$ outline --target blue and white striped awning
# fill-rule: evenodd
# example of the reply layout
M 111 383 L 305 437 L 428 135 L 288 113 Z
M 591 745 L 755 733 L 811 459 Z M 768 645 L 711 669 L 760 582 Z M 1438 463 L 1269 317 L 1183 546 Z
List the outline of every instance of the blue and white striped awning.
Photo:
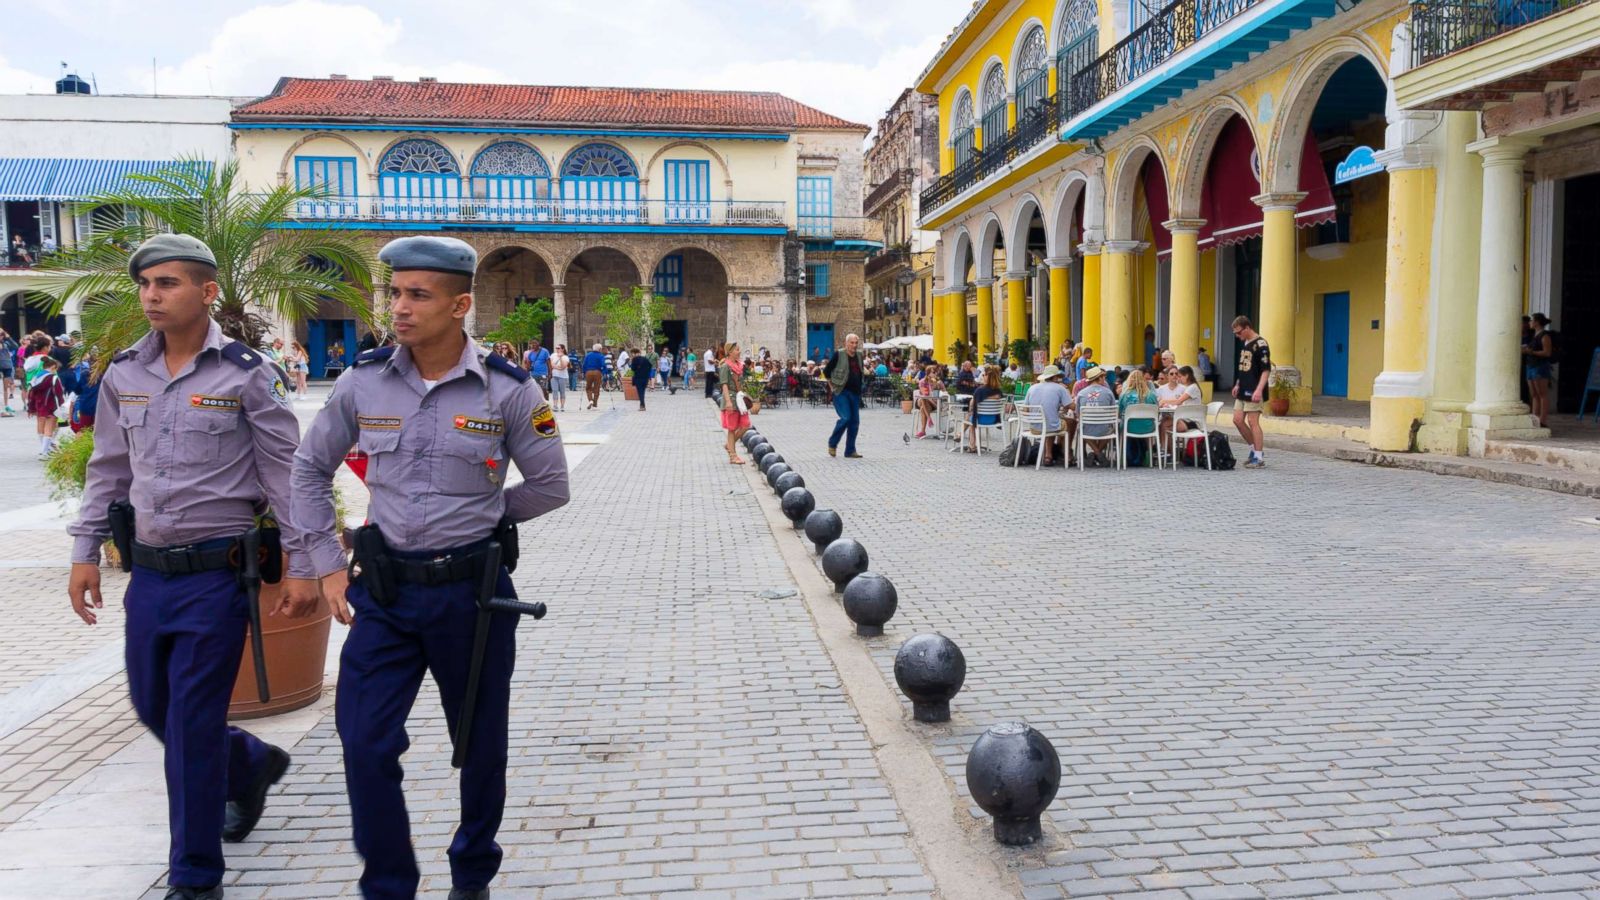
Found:
M 176 160 L 125 160 L 46 158 L 0 158 L 0 200 L 42 200 L 51 201 L 80 200 L 115 191 L 132 191 L 143 194 L 158 194 L 162 188 L 152 183 L 127 179 L 132 174 L 153 174 L 187 164 Z M 210 163 L 197 163 L 209 173 Z

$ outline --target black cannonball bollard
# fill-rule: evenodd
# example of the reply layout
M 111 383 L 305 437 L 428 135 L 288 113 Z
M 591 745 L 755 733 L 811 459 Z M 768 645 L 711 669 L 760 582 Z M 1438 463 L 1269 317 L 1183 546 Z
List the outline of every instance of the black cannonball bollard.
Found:
M 806 486 L 803 477 L 791 469 L 791 471 L 781 474 L 774 483 L 774 490 L 780 497 L 793 488 Z M 797 524 L 796 528 L 802 527 Z
M 1060 759 L 1051 743 L 1035 729 L 1020 721 L 993 725 L 973 745 L 967 761 L 966 776 L 969 792 L 980 807 L 994 817 L 994 835 L 997 841 L 1007 846 L 1024 846 L 1042 840 L 1040 816 L 1053 800 L 1058 790 L 1061 777 Z
M 779 462 L 770 466 L 766 470 L 766 474 L 769 487 L 775 487 L 777 478 L 791 470 L 787 463 Z
M 750 448 L 750 455 L 759 463 L 764 456 L 774 452 L 774 449 L 770 443 L 763 441 Z
M 849 618 L 856 623 L 858 636 L 867 637 L 882 636 L 883 626 L 895 613 L 898 603 L 897 591 L 889 579 L 876 573 L 864 572 L 851 580 L 844 590 L 842 599 L 844 610 Z
M 779 454 L 774 451 L 760 458 L 758 462 L 758 467 L 764 475 L 773 465 L 785 462 L 784 458 Z
M 753 449 L 757 444 L 761 443 L 764 439 L 758 431 L 747 431 L 742 440 L 747 450 Z
M 811 492 L 802 486 L 796 486 L 782 493 L 781 502 L 781 509 L 785 516 L 790 519 L 795 529 L 800 529 L 805 519 L 815 509 L 815 502 Z
M 815 511 L 807 517 L 804 526 L 806 536 L 813 544 L 815 554 L 822 554 L 826 547 L 841 536 L 843 528 L 842 520 L 838 513 L 830 509 Z
M 849 538 L 840 538 L 830 543 L 823 552 L 822 565 L 825 574 L 834 584 L 834 593 L 841 593 L 849 582 L 868 568 L 868 555 L 866 550 L 859 542 Z
M 929 723 L 950 721 L 950 701 L 963 686 L 966 670 L 964 654 L 954 642 L 939 633 L 917 635 L 906 641 L 897 652 L 894 668 L 895 679 L 901 690 L 912 701 L 914 720 Z

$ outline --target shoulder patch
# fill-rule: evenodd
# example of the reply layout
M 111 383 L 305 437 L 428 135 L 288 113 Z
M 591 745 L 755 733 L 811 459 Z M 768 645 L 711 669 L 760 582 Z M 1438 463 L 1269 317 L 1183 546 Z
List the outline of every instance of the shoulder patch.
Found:
M 132 348 L 128 348 L 117 353 L 113 356 L 111 361 L 113 364 L 133 357 L 136 351 Z
M 559 436 L 559 429 L 550 406 L 547 402 L 539 404 L 531 413 L 531 426 L 536 436 L 543 438 L 554 438 Z
M 396 348 L 392 346 L 377 348 L 360 353 L 355 358 L 354 365 L 359 366 L 368 363 L 386 361 L 392 357 Z
M 519 382 L 526 382 L 531 378 L 530 374 L 515 364 L 496 354 L 489 354 L 484 359 L 486 367 L 510 376 Z
M 230 341 L 221 348 L 221 356 L 241 369 L 250 370 L 260 365 L 265 359 L 264 355 L 238 341 Z

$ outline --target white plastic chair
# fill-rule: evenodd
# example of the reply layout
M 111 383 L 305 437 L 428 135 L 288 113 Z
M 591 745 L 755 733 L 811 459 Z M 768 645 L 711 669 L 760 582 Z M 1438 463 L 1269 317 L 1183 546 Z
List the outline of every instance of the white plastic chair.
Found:
M 1172 415 L 1173 421 L 1171 465 L 1175 471 L 1178 466 L 1179 460 L 1191 442 L 1199 440 L 1205 451 L 1206 465 L 1209 471 L 1212 467 L 1209 448 L 1210 416 L 1207 408 L 1197 404 L 1186 404 L 1176 408 Z M 1183 432 L 1177 431 L 1177 423 L 1181 421 L 1192 423 L 1195 427 Z M 1220 402 L 1214 402 L 1220 409 Z
M 1118 460 L 1119 468 L 1126 469 L 1127 446 L 1130 441 L 1143 441 L 1148 444 L 1150 452 L 1154 454 L 1157 468 L 1162 464 L 1159 421 L 1160 415 L 1159 408 L 1153 404 L 1130 404 L 1126 410 L 1121 425 Z M 1134 421 L 1145 421 L 1150 423 L 1151 431 L 1147 434 L 1131 434 L 1129 427 Z
M 1018 455 L 1021 456 L 1024 447 L 1033 442 L 1038 442 L 1040 446 L 1035 465 L 1036 470 L 1042 467 L 1043 451 L 1043 441 L 1058 436 L 1066 436 L 1064 421 L 1054 430 L 1049 429 L 1048 422 L 1043 407 L 1035 405 L 1018 404 L 1016 420 L 1018 427 Z
M 1085 440 L 1109 442 L 1113 450 L 1120 445 L 1121 423 L 1119 411 L 1116 406 L 1084 406 L 1080 404 L 1078 411 L 1078 425 L 1076 435 L 1076 449 L 1080 471 L 1085 468 Z M 1109 425 L 1110 433 L 1099 436 L 1085 436 L 1086 428 Z
M 948 440 L 964 434 L 968 419 L 968 412 L 972 398 L 971 394 L 951 394 L 949 398 L 949 409 L 947 419 L 947 429 L 943 436 Z M 961 448 L 960 442 L 951 440 L 946 452 L 958 452 Z
M 961 429 L 961 438 L 958 446 L 964 449 L 966 445 L 966 437 L 969 432 L 973 433 L 977 451 L 980 456 L 984 451 L 983 432 L 987 429 L 999 429 L 1003 438 L 1006 425 L 1003 419 L 1005 401 L 1001 398 L 993 398 L 978 402 L 976 412 L 976 424 L 971 416 L 963 419 Z

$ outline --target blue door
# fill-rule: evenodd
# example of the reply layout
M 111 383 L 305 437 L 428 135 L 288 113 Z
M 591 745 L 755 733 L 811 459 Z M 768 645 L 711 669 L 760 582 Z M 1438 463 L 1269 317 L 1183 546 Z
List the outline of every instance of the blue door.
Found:
M 1321 363 L 1321 393 L 1326 396 L 1345 397 L 1348 392 L 1349 332 L 1350 313 L 1348 292 L 1326 294 L 1323 298 L 1322 344 Z
M 354 320 L 308 320 L 307 348 L 309 376 L 315 378 L 321 378 L 329 375 L 329 366 L 336 363 L 340 372 L 353 361 L 357 349 L 356 324 Z
M 315 378 L 324 377 L 327 342 L 327 335 L 323 320 L 311 320 L 307 323 L 308 333 L 306 348 L 309 376 Z
M 826 360 L 831 356 L 835 348 L 834 339 L 834 325 L 830 323 L 826 324 L 814 324 L 808 324 L 807 358 Z

